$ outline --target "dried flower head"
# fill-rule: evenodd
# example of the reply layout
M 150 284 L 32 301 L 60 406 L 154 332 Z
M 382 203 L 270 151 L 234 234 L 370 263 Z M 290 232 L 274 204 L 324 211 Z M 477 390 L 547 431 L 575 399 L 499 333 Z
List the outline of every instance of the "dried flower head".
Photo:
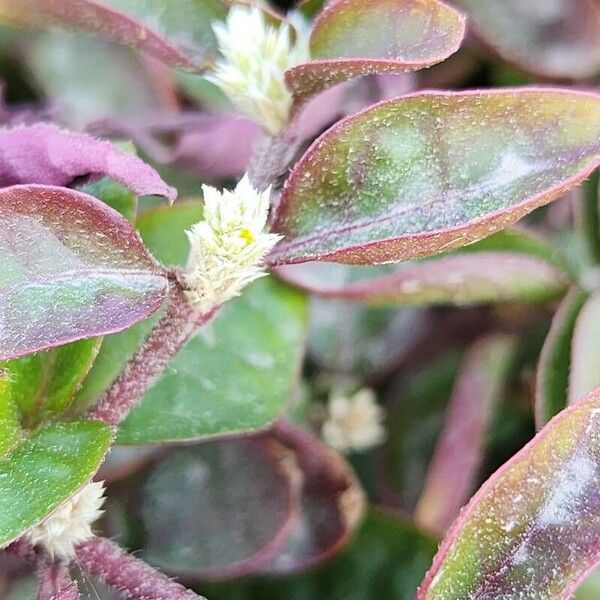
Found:
M 289 21 L 285 21 L 278 27 L 268 24 L 262 9 L 235 4 L 230 10 L 226 22 L 213 23 L 213 29 L 217 38 L 222 58 L 207 79 L 221 88 L 230 99 L 242 112 L 265 128 L 270 133 L 275 135 L 281 131 L 288 121 L 292 104 L 292 96 L 285 83 L 284 74 L 286 70 L 309 59 L 307 36 L 299 28 L 294 39 Z
M 265 231 L 269 205 L 270 188 L 261 193 L 255 191 L 246 174 L 232 192 L 227 190 L 220 192 L 215 188 L 204 185 L 204 219 L 193 226 L 187 233 L 191 245 L 185 276 L 188 299 L 197 310 L 204 314 L 240 293 L 242 287 L 266 274 L 261 265 L 262 259 L 282 237 Z
M 93 536 L 91 525 L 104 513 L 101 509 L 104 502 L 104 487 L 103 482 L 92 482 L 87 485 L 34 528 L 27 532 L 25 536 L 31 544 L 42 547 L 52 558 L 69 559 L 73 557 L 75 546 Z
M 322 428 L 322 434 L 325 441 L 333 447 L 341 451 L 359 451 L 368 449 L 381 443 L 385 438 L 385 430 L 382 424 L 384 413 L 383 408 L 377 404 L 375 395 L 372 390 L 363 388 L 350 397 L 335 392 L 330 398 L 327 409 L 327 418 Z

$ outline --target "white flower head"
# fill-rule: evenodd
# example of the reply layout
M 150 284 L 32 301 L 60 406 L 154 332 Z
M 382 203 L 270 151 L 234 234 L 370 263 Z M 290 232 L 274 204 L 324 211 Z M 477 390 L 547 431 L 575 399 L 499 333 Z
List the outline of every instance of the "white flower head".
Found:
M 104 482 L 93 482 L 88 484 L 81 490 L 58 508 L 39 524 L 27 532 L 25 536 L 32 545 L 42 547 L 52 558 L 69 559 L 73 557 L 75 546 L 93 536 L 91 525 L 104 513 L 101 509 L 104 502 Z
M 286 70 L 309 59 L 308 35 L 299 27 L 294 38 L 289 21 L 283 21 L 279 28 L 267 23 L 263 10 L 255 6 L 234 5 L 229 11 L 226 22 L 216 22 L 213 27 L 222 56 L 207 79 L 221 88 L 239 110 L 258 123 L 273 135 L 279 133 L 288 121 L 292 104 L 292 96 L 285 83 L 284 74 Z
M 221 192 L 210 186 L 204 185 L 204 219 L 193 226 L 187 233 L 191 245 L 185 275 L 188 299 L 197 310 L 204 314 L 228 300 L 238 295 L 243 287 L 266 274 L 261 264 L 263 258 L 282 237 L 265 231 L 269 206 L 270 188 L 261 193 L 256 192 L 246 174 L 232 192 L 227 190 Z
M 337 393 L 331 395 L 327 409 L 327 419 L 322 428 L 323 439 L 331 446 L 341 451 L 360 451 L 369 449 L 383 442 L 385 438 L 385 430 L 382 423 L 384 416 L 384 409 L 377 404 L 375 395 L 372 390 L 365 388 L 360 390 L 350 397 Z

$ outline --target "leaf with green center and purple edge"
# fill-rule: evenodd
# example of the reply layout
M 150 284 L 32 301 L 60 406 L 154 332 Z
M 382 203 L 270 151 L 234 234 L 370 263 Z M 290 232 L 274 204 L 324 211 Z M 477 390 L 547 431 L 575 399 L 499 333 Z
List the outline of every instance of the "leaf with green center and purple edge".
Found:
M 10 542 L 38 523 L 86 484 L 98 469 L 110 445 L 112 433 L 108 425 L 95 421 L 77 421 L 50 425 L 21 440 L 0 458 L 0 547 Z
M 289 69 L 286 73 L 286 82 L 298 102 L 333 85 L 358 76 L 379 73 L 393 74 L 421 69 L 442 61 L 458 50 L 465 33 L 465 19 L 459 12 L 439 0 L 338 0 L 328 4 L 316 18 L 310 37 L 310 52 L 312 60 Z
M 594 0 L 569 0 L 565 2 L 530 2 L 487 0 L 453 0 L 456 5 L 467 11 L 471 25 L 480 38 L 503 57 L 530 72 L 547 77 L 574 79 L 586 78 L 595 75 L 600 69 L 600 15 Z
M 0 359 L 11 359 L 73 341 L 123 330 L 151 314 L 159 308 L 166 292 L 167 280 L 162 269 L 147 252 L 135 231 L 121 215 L 91 196 L 64 188 L 35 185 L 24 185 L 0 189 L 0 248 L 3 258 L 0 270 Z
M 462 600 L 466 598 L 514 600 L 528 598 L 539 600 L 568 600 L 583 579 L 600 560 L 600 390 L 596 390 L 576 404 L 560 413 L 528 444 L 490 478 L 473 498 L 449 531 L 417 595 L 416 600 Z
M 573 336 L 578 316 L 589 296 L 586 292 L 577 288 L 573 287 L 563 300 L 553 318 L 550 330 L 547 336 L 541 353 L 536 375 L 535 398 L 535 419 L 537 428 L 541 429 L 550 419 L 566 407 L 568 403 L 569 380 L 572 361 L 571 355 L 573 340 Z
M 61 26 L 86 30 L 116 42 L 132 46 L 147 53 L 171 66 L 199 72 L 204 71 L 208 66 L 211 54 L 210 49 L 215 44 L 214 35 L 211 29 L 211 21 L 225 17 L 226 7 L 218 0 L 180 0 L 169 9 L 162 0 L 59 0 L 0 0 L 0 21 L 37 27 Z
M 285 236 L 266 259 L 269 266 L 318 260 L 360 264 L 380 263 L 422 257 L 463 246 L 509 226 L 534 209 L 555 199 L 582 181 L 600 162 L 600 95 L 564 90 L 514 88 L 509 90 L 435 93 L 424 92 L 383 102 L 339 122 L 315 141 L 295 167 L 287 181 L 272 228 Z
M 574 328 L 571 349 L 571 367 L 569 376 L 568 397 L 568 404 L 574 404 L 587 394 L 600 386 L 600 371 L 598 361 L 600 354 L 600 292 L 595 292 L 585 303 L 577 316 Z

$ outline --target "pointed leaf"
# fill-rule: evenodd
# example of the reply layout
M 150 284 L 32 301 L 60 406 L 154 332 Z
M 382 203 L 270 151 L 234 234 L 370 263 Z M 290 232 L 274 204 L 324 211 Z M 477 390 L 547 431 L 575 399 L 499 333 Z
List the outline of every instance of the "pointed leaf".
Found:
M 225 6 L 218 0 L 178 0 L 176 4 L 167 5 L 161 0 L 59 0 L 0 0 L 0 19 L 20 25 L 47 27 L 57 25 L 69 28 L 78 28 L 95 33 L 111 40 L 137 48 L 172 66 L 200 72 L 206 68 L 209 56 L 207 49 L 215 42 L 210 26 L 212 19 L 223 18 L 226 12 Z
M 84 338 L 97 336 L 122 330 L 156 311 L 161 303 L 165 293 L 167 282 L 160 269 L 147 252 L 133 229 L 119 214 L 91 196 L 63 188 L 31 185 L 0 189 L 0 249 L 3 259 L 0 265 L 0 359 L 9 359 Z
M 357 264 L 370 264 L 426 256 L 465 245 L 489 235 L 513 223 L 537 207 L 554 200 L 583 180 L 600 162 L 600 96 L 563 90 L 535 89 L 516 89 L 499 91 L 444 93 L 425 92 L 384 102 L 339 122 L 319 138 L 299 161 L 288 179 L 274 223 L 274 229 L 286 236 L 267 259 L 273 265 L 321 259 Z
M 177 196 L 176 190 L 166 185 L 155 170 L 133 155 L 118 149 L 110 142 L 99 140 L 87 135 L 65 131 L 52 124 L 40 124 L 9 129 L 0 129 L 0 186 L 7 186 L 17 184 L 39 184 L 69 186 L 75 179 L 89 175 L 107 175 L 130 189 L 139 196 L 148 195 L 157 195 L 166 197 L 171 203 Z
M 464 600 L 468 598 L 518 600 L 568 600 L 587 573 L 600 561 L 600 458 L 600 390 L 596 390 L 580 402 L 560 413 L 528 444 L 486 482 L 463 511 L 447 535 L 417 595 L 416 600 Z
M 573 288 L 562 302 L 554 316 L 549 333 L 545 340 L 537 370 L 535 397 L 535 413 L 536 425 L 539 430 L 554 416 L 566 407 L 568 403 L 569 387 L 569 376 L 571 369 L 571 352 L 575 327 L 578 316 L 588 297 L 587 293 L 577 288 Z
M 455 0 L 456 4 L 467 11 L 474 30 L 482 39 L 506 59 L 522 67 L 526 70 L 547 77 L 576 79 L 594 76 L 600 69 L 600 16 L 594 0 L 572 0 L 556 2 L 531 2 L 487 0 Z
M 305 98 L 335 84 L 358 76 L 377 73 L 399 73 L 421 69 L 442 61 L 458 50 L 465 32 L 465 19 L 459 12 L 439 0 L 337 0 L 328 4 L 315 20 L 310 39 L 311 62 L 301 64 L 287 71 L 286 82 L 297 98 Z
M 78 421 L 48 426 L 26 438 L 0 460 L 0 546 L 8 543 L 39 522 L 87 483 L 99 467 L 111 441 L 111 431 L 105 424 L 93 421 Z
M 502 392 L 515 348 L 514 340 L 507 336 L 499 334 L 492 334 L 481 338 L 472 345 L 462 362 L 461 368 L 446 415 L 446 420 L 429 467 L 424 488 L 415 511 L 415 522 L 427 530 L 442 535 L 458 514 L 460 509 L 469 498 L 475 485 L 483 457 L 486 437 Z

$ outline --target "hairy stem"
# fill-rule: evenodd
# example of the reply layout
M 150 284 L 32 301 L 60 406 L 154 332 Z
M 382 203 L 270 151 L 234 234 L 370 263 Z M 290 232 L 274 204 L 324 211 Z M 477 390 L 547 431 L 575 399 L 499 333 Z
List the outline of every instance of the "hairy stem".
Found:
M 76 583 L 72 579 L 66 564 L 58 562 L 42 564 L 38 571 L 38 577 L 39 583 L 36 600 L 81 600 Z
M 93 578 L 119 590 L 123 598 L 127 600 L 198 600 L 203 598 L 187 589 L 133 556 L 128 554 L 112 542 L 104 538 L 94 537 L 79 545 L 76 550 L 76 557 L 80 568 Z
M 164 314 L 122 372 L 88 414 L 89 418 L 103 421 L 113 426 L 121 423 L 159 376 L 168 363 L 186 343 L 199 327 L 209 321 L 215 310 L 203 316 L 191 306 L 186 297 L 182 286 L 174 276 L 170 284 L 168 304 Z

